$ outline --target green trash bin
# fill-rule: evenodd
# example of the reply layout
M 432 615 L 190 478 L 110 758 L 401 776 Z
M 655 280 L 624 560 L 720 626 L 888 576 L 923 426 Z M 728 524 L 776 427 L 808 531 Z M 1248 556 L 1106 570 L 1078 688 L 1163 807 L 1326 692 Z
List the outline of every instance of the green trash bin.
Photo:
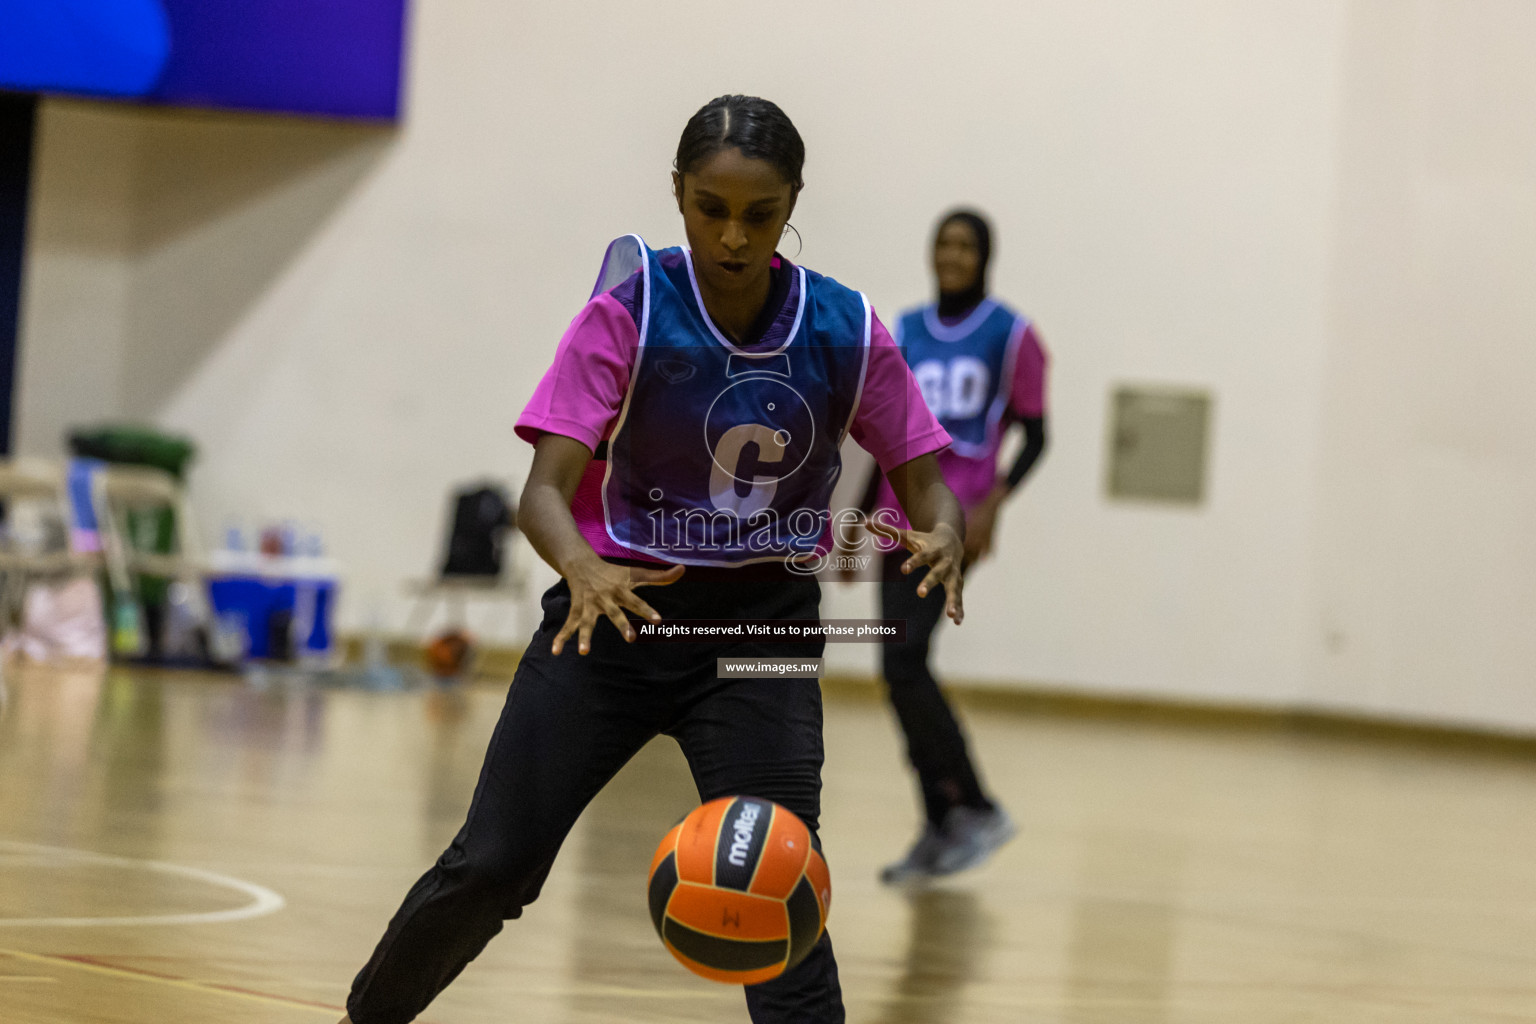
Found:
M 184 479 L 184 471 L 195 455 L 195 446 L 190 440 L 139 426 L 119 425 L 104 425 L 99 427 L 71 430 L 67 440 L 71 450 L 77 457 L 94 458 L 110 463 L 150 466 L 166 471 L 179 480 Z

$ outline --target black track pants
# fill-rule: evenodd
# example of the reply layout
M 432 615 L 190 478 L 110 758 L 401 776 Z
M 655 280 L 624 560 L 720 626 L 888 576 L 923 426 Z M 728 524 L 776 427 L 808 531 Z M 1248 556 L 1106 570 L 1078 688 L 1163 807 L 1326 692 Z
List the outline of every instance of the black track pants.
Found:
M 955 806 L 990 807 L 968 751 L 965 735 L 929 666 L 932 636 L 944 613 L 945 589 L 937 586 L 924 599 L 917 596 L 917 584 L 927 570 L 921 567 L 904 577 L 898 568 L 910 553 L 899 549 L 884 555 L 881 580 L 881 617 L 906 621 L 905 642 L 885 644 L 882 649 L 882 670 L 892 705 L 905 736 L 909 758 L 918 775 L 926 817 L 933 825 L 939 826 L 948 810 Z
M 542 622 L 521 661 L 487 753 L 467 819 L 447 850 L 410 890 L 350 993 L 347 1010 L 356 1024 L 405 1024 L 415 1018 L 522 908 L 535 900 L 565 837 L 590 800 L 644 744 L 661 732 L 675 738 L 688 760 L 701 800 L 744 793 L 775 801 L 799 815 L 814 833 L 818 826 L 823 755 L 821 695 L 817 679 L 716 679 L 716 657 L 820 657 L 820 644 L 726 643 L 625 643 L 611 624 L 600 620 L 588 656 L 578 656 L 574 637 L 557 658 L 548 650 L 570 607 L 569 591 L 563 580 L 544 595 Z M 814 580 L 691 582 L 687 579 L 639 592 L 665 619 L 818 618 L 819 588 Z M 844 1012 L 831 942 L 826 936 L 805 961 L 781 977 L 746 989 L 749 1012 L 755 1024 L 843 1024 Z M 658 837 L 671 822 L 656 822 Z

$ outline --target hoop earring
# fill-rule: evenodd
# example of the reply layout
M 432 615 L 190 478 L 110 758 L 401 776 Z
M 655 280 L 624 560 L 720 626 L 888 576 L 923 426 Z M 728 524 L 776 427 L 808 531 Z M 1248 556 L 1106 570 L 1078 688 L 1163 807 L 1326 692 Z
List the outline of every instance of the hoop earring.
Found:
M 797 239 L 797 248 L 796 259 L 798 259 L 803 249 L 803 239 L 797 229 L 792 223 L 786 222 L 784 231 L 793 231 Z

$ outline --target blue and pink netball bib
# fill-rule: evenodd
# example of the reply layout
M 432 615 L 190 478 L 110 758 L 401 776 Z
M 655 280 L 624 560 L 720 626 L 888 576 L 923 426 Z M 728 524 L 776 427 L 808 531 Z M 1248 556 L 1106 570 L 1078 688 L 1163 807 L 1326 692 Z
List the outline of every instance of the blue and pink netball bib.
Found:
M 594 295 L 638 272 L 640 340 L 627 394 L 609 443 L 603 498 L 606 529 L 613 540 L 631 550 L 677 563 L 732 566 L 815 553 L 827 530 L 831 494 L 841 471 L 839 449 L 857 408 L 867 366 L 871 313 L 864 296 L 812 271 L 784 264 L 781 272 L 793 274 L 780 316 L 758 344 L 743 348 L 730 341 L 707 316 L 688 254 L 677 248 L 653 252 L 635 235 L 612 243 Z
M 952 449 L 958 454 L 976 458 L 992 453 L 1008 402 L 1014 361 L 1029 321 L 1002 304 L 987 298 L 958 324 L 943 324 L 932 304 L 908 312 L 899 319 L 895 336 L 928 406 L 952 438 Z

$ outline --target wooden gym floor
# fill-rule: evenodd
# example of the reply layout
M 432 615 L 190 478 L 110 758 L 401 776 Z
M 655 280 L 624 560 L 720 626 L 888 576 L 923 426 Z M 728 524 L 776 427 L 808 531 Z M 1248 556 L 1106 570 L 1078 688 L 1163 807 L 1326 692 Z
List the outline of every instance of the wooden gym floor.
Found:
M 983 870 L 914 894 L 881 889 L 874 873 L 910 839 L 916 824 L 913 797 L 887 711 L 865 690 L 829 690 L 824 838 L 834 879 L 832 919 L 851 1022 L 858 1024 L 1440 1022 L 1536 1022 L 1536 757 L 1525 751 L 1427 745 L 1375 737 L 1009 710 L 984 701 L 969 708 L 970 728 L 990 782 L 1018 818 L 1022 835 Z M 3 1024 L 148 1024 L 334 1021 L 349 984 L 407 887 L 450 838 L 467 803 L 502 694 L 496 687 L 390 695 L 328 690 L 255 690 L 222 677 L 12 670 L 0 730 L 0 1013 Z M 596 801 L 570 838 L 541 898 L 422 1017 L 438 1024 L 594 1024 L 747 1021 L 739 991 L 695 979 L 673 963 L 652 934 L 643 893 L 652 844 L 695 800 L 678 751 L 664 741 L 647 749 Z

